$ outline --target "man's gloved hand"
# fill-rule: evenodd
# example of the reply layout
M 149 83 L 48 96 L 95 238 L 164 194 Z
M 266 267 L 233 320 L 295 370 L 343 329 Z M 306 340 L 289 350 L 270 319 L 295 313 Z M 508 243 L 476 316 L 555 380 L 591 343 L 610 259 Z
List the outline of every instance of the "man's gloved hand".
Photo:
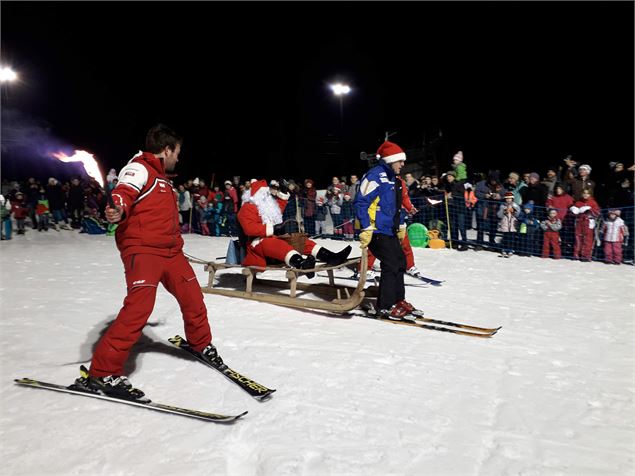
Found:
M 289 182 L 285 179 L 281 179 L 279 182 L 279 192 L 286 194 L 289 192 Z
M 404 239 L 406 235 L 406 225 L 400 225 L 399 229 L 397 233 L 397 237 L 398 237 L 400 242 L 402 242 Z
M 366 229 L 362 231 L 361 231 L 359 235 L 360 245 L 361 248 L 367 248 L 369 244 L 372 239 L 373 233 L 373 229 Z
M 117 223 L 122 220 L 123 214 L 123 210 L 120 206 L 116 206 L 112 208 L 108 205 L 105 210 L 105 215 L 108 222 L 113 223 Z
M 279 224 L 274 225 L 274 235 L 277 236 L 297 232 L 298 230 L 298 223 L 294 220 L 287 220 Z

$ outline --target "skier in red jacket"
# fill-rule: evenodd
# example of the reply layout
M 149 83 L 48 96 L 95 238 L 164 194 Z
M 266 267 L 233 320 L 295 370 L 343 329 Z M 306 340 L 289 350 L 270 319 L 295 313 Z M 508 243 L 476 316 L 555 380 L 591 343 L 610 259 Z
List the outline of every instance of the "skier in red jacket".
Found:
M 118 185 L 112 191 L 113 204 L 106 208 L 106 217 L 109 222 L 119 224 L 116 231 L 116 242 L 124 265 L 127 288 L 127 294 L 121 310 L 96 347 L 89 371 L 83 368 L 75 385 L 90 391 L 130 400 L 148 401 L 143 392 L 134 388 L 123 374 L 123 368 L 131 349 L 138 339 L 153 309 L 159 282 L 177 299 L 183 316 L 186 338 L 194 350 L 201 353 L 207 360 L 222 364 L 222 360 L 211 342 L 212 338 L 203 296 L 195 274 L 182 251 L 183 241 L 180 232 L 176 192 L 165 174 L 175 169 L 183 139 L 165 125 L 156 125 L 146 135 L 146 152 L 139 152 L 120 172 Z

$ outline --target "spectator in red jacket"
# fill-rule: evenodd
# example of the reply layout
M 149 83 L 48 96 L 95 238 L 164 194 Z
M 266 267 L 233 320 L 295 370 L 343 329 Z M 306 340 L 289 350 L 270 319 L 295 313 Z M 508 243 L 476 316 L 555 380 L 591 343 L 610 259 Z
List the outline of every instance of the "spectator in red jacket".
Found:
M 179 214 L 175 191 L 165 173 L 173 171 L 178 161 L 182 140 L 175 132 L 161 124 L 150 129 L 146 137 L 146 152 L 140 152 L 121 170 L 117 187 L 112 192 L 113 206 L 106 207 L 106 217 L 109 222 L 119 224 L 116 231 L 116 242 L 124 265 L 127 288 L 127 294 L 123 306 L 115 320 L 98 343 L 93 355 L 90 370 L 81 369 L 81 376 L 74 384 L 86 390 L 129 400 L 147 401 L 142 391 L 134 388 L 123 374 L 123 368 L 131 349 L 140 336 L 153 308 L 159 282 L 177 299 L 183 316 L 186 337 L 193 349 L 210 362 L 223 363 L 213 343 L 206 308 L 198 281 L 182 250 L 183 242 L 179 229 Z
M 15 195 L 14 199 L 11 203 L 12 207 L 11 209 L 13 213 L 16 220 L 17 230 L 17 234 L 21 235 L 25 234 L 25 220 L 29 214 L 28 206 L 26 203 L 25 198 L 23 193 L 18 191 Z
M 591 261 L 594 239 L 594 230 L 597 225 L 596 222 L 600 212 L 600 207 L 592 197 L 589 189 L 582 190 L 582 198 L 578 201 L 570 209 L 572 213 L 576 216 L 575 231 L 575 245 L 573 258 L 585 261 Z

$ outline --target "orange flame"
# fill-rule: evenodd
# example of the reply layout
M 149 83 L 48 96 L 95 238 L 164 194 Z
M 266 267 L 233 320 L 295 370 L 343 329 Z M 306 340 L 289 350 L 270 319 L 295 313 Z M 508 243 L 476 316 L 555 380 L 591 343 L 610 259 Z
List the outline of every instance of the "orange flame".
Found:
M 80 150 L 75 150 L 75 152 L 72 156 L 68 156 L 63 152 L 52 153 L 52 156 L 57 159 L 63 162 L 81 162 L 88 176 L 94 178 L 103 188 L 104 184 L 103 176 L 93 155 L 88 152 Z

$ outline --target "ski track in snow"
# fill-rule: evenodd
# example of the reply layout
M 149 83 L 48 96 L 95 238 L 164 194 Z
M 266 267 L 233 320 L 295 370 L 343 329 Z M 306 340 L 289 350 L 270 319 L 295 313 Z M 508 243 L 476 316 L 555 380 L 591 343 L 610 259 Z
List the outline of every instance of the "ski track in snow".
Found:
M 132 382 L 157 402 L 227 414 L 249 410 L 249 414 L 231 425 L 215 424 L 97 400 L 12 385 L 13 378 L 27 377 L 69 385 L 78 375 L 79 364 L 89 362 L 94 345 L 118 312 L 125 294 L 124 271 L 112 238 L 67 232 L 43 234 L 31 232 L 2 243 L 0 344 L 2 387 L 0 394 L 0 453 L 6 475 L 145 475 L 149 474 L 280 475 L 635 475 L 635 337 L 633 326 L 634 267 L 514 257 L 505 261 L 488 252 L 415 249 L 416 264 L 425 276 L 445 281 L 441 287 L 407 287 L 407 298 L 433 318 L 490 327 L 504 326 L 494 338 L 486 340 L 393 325 L 357 317 L 337 318 L 250 301 L 205 294 L 214 340 L 225 360 L 235 369 L 276 390 L 271 401 L 257 402 L 216 372 L 199 364 L 167 342 L 167 338 L 184 332 L 177 302 L 160 287 L 155 309 L 126 367 Z M 207 260 L 225 254 L 229 239 L 186 235 L 185 252 Z M 337 251 L 347 244 L 341 241 L 317 240 Z M 208 282 L 202 265 L 193 265 L 201 283 Z

